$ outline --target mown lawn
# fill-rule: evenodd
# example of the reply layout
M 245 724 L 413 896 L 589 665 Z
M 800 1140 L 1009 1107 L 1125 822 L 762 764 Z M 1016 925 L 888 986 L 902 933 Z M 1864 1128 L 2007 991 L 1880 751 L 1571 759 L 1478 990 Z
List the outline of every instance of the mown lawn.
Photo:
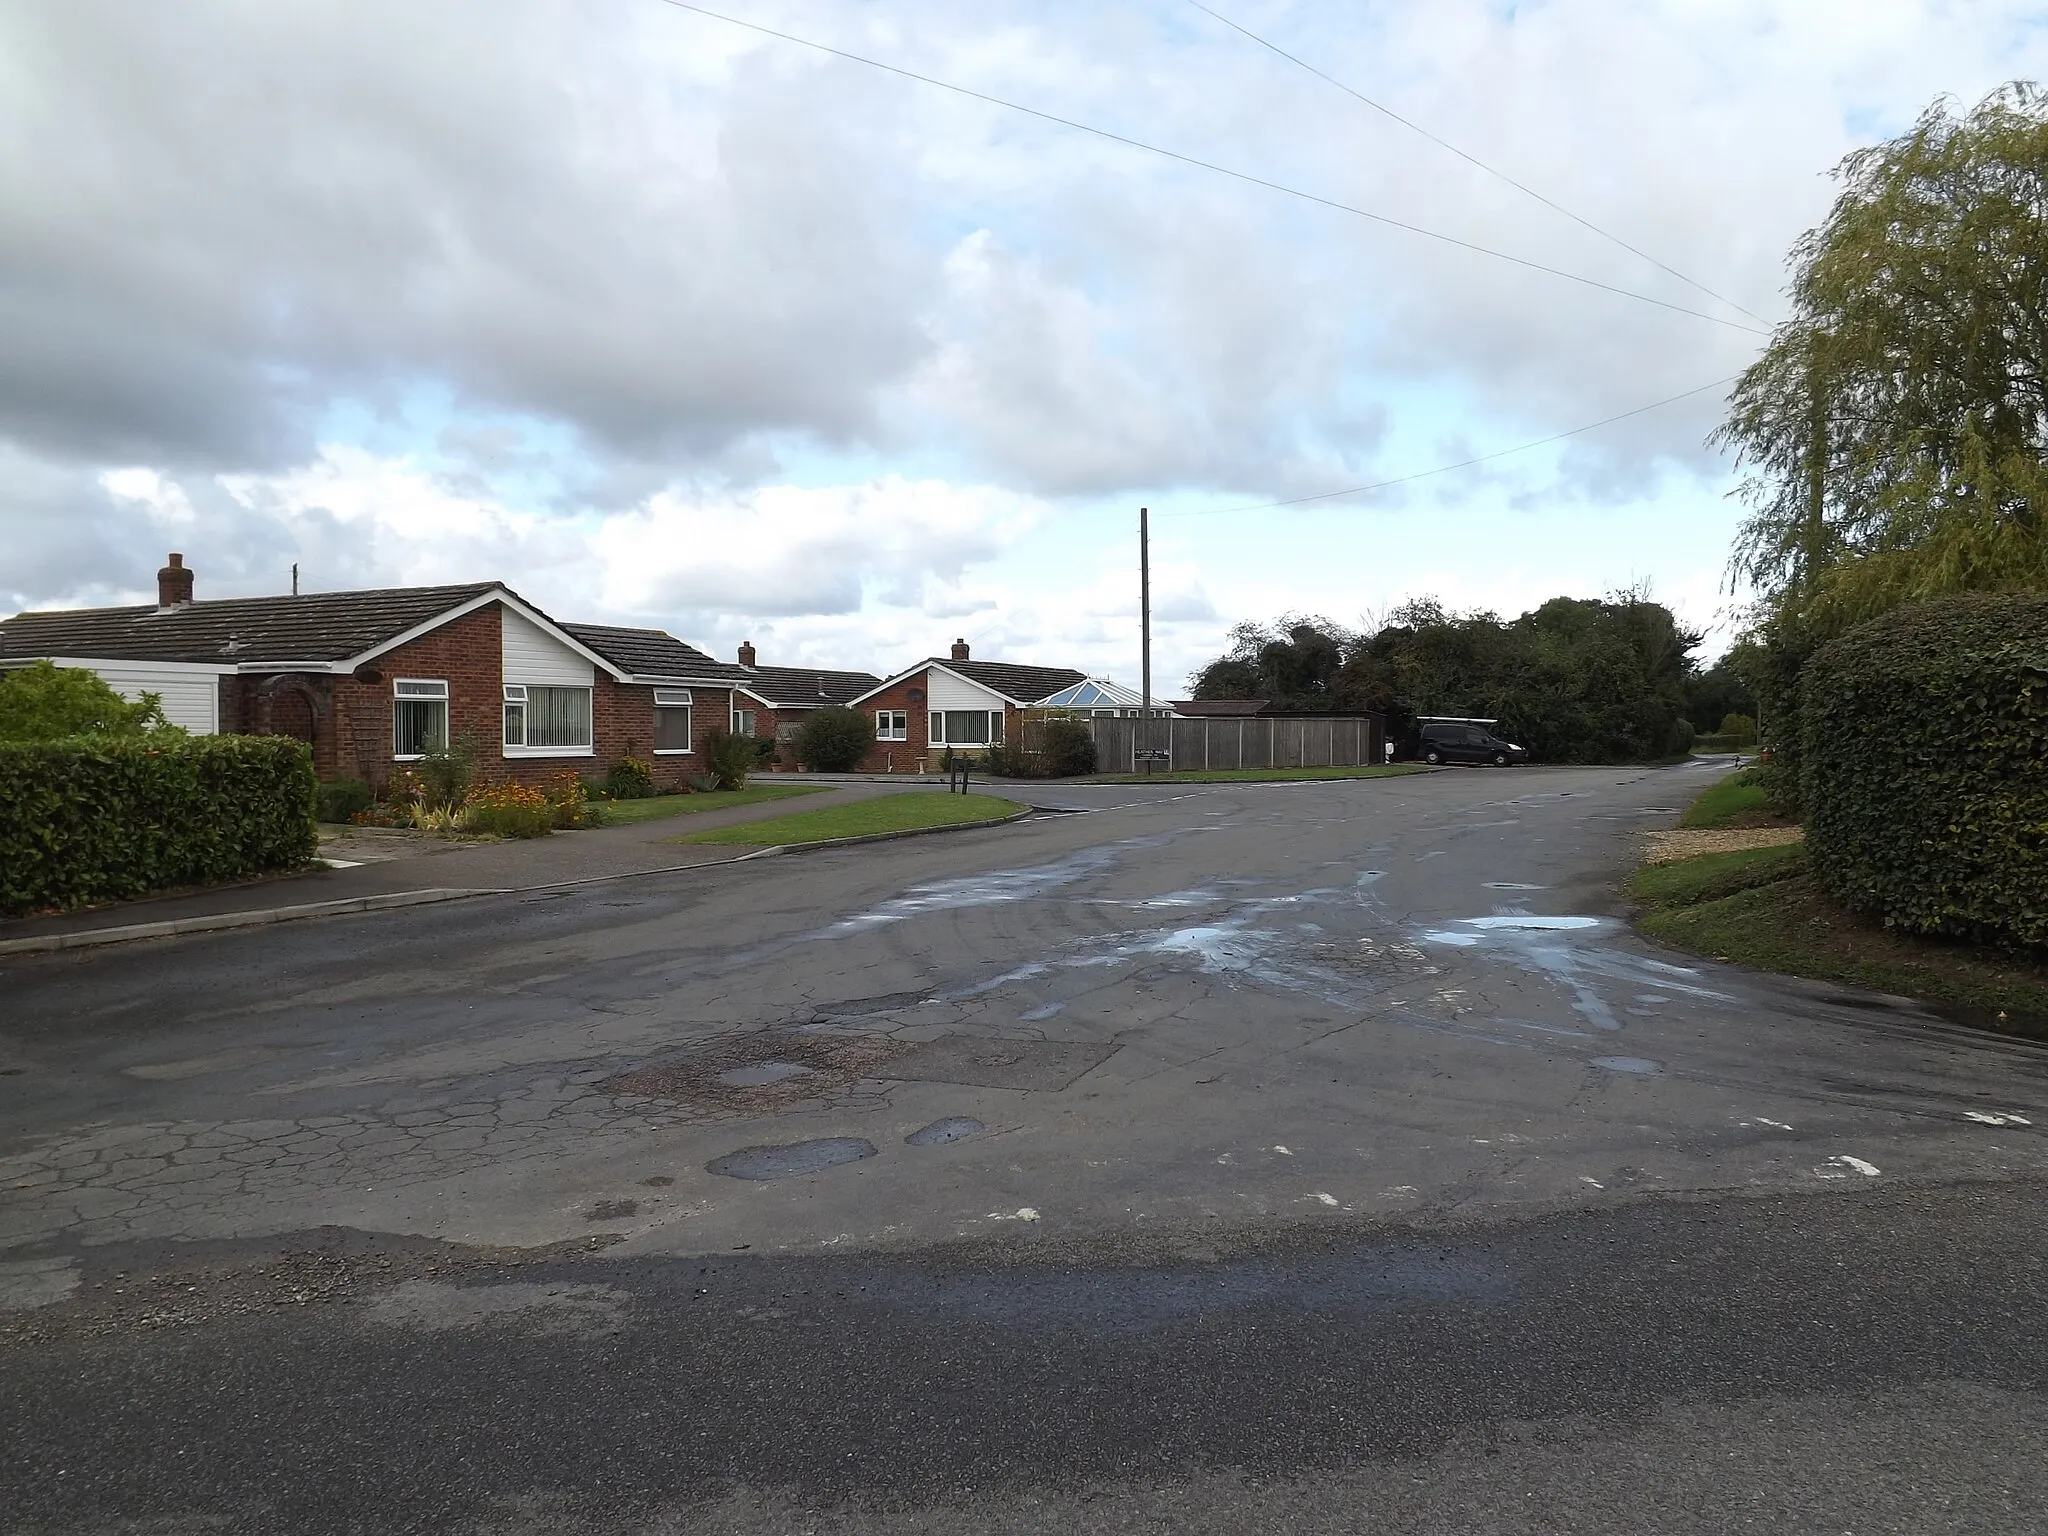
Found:
M 1148 774 L 1130 774 L 1100 777 L 1087 781 L 1125 784 L 1174 783 L 1281 782 L 1398 776 L 1433 771 L 1420 764 L 1397 764 L 1385 766 L 1329 767 L 1311 768 L 1189 770 Z
M 678 843 L 783 846 L 992 820 L 1013 814 L 1024 808 L 1009 800 L 978 794 L 958 795 L 936 790 L 886 793 L 858 801 L 675 838 Z
M 1687 950 L 1766 971 L 1849 984 L 1925 1001 L 1960 1021 L 2035 1038 L 2048 1038 L 2048 961 L 2014 951 L 1902 934 L 1848 912 L 1833 903 L 1808 871 L 1802 843 L 1705 855 L 1647 866 L 1635 874 L 1630 892 L 1648 908 L 1638 920 L 1643 931 Z
M 771 783 L 750 783 L 747 788 L 737 791 L 718 791 L 664 796 L 604 803 L 605 824 L 631 824 L 680 815 L 730 809 L 822 792 L 829 786 Z

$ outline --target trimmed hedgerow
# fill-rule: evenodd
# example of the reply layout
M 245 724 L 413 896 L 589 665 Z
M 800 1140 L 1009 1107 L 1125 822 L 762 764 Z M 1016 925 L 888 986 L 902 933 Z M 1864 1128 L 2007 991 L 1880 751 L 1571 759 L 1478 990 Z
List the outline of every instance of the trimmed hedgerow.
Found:
M 8 915 L 136 897 L 172 887 L 215 882 L 304 865 L 316 852 L 315 781 L 310 753 L 304 743 L 281 737 L 209 736 L 166 740 L 82 737 L 48 742 L 0 745 L 0 912 Z
M 1809 858 L 1824 887 L 1842 903 L 1907 931 L 2048 946 L 2048 594 L 1977 595 L 1939 599 L 1901 609 L 1867 623 L 1821 649 L 1807 662 L 1802 713 L 1803 795 Z

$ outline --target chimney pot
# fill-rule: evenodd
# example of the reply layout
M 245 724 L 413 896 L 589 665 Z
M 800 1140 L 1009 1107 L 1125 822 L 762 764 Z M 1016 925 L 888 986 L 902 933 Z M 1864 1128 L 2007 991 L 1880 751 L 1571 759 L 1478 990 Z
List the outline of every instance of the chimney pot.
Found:
M 184 567 L 181 553 L 173 552 L 168 555 L 168 564 L 157 573 L 159 593 L 159 609 L 166 609 L 189 604 L 193 601 L 194 577 L 192 572 Z
M 964 638 L 956 638 L 951 647 L 951 659 L 955 661 L 966 661 L 970 659 L 970 648 Z
M 757 665 L 757 652 L 751 641 L 741 642 L 738 648 L 738 662 L 741 666 L 751 669 Z

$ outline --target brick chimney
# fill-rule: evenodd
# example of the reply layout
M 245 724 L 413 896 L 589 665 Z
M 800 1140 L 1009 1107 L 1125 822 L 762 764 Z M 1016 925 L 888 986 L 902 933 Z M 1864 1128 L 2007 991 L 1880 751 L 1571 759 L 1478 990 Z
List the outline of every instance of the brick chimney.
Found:
M 749 669 L 755 668 L 757 664 L 757 652 L 751 641 L 740 643 L 737 654 L 738 658 L 738 664 Z
M 189 604 L 193 601 L 194 579 L 192 571 L 184 567 L 181 553 L 173 552 L 168 555 L 168 564 L 157 573 L 160 610 Z
M 964 638 L 956 638 L 951 647 L 951 660 L 965 662 L 970 659 L 970 648 Z

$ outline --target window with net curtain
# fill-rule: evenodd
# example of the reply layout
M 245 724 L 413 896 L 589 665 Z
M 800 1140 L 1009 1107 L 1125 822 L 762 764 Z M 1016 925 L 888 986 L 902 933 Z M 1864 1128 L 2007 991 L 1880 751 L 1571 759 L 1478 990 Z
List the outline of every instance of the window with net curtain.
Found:
M 504 686 L 505 743 L 508 747 L 567 750 L 588 749 L 593 745 L 591 688 L 509 684 Z
M 933 711 L 930 718 L 932 727 L 931 741 L 933 745 L 966 746 L 982 746 L 1002 743 L 1004 715 L 1001 711 Z
M 446 750 L 448 743 L 448 683 L 444 680 L 397 679 L 394 683 L 393 732 L 395 758 L 415 758 Z

